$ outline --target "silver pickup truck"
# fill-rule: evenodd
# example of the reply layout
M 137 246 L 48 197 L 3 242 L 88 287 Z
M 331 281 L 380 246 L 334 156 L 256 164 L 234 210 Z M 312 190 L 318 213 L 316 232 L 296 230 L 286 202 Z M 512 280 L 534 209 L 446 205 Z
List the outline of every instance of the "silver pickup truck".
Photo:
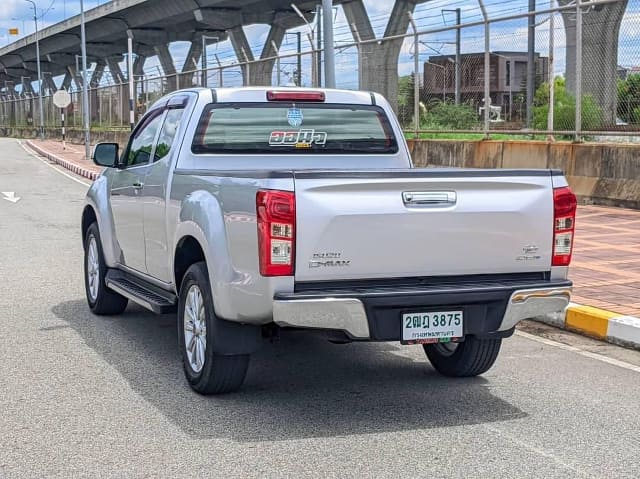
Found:
M 94 162 L 106 168 L 89 189 L 82 217 L 86 295 L 90 309 L 97 315 L 121 314 L 130 300 L 160 314 L 177 310 L 178 333 L 186 377 L 192 388 L 203 395 L 237 390 L 244 380 L 250 357 L 265 334 L 283 328 L 306 328 L 321 331 L 333 342 L 386 341 L 421 345 L 436 370 L 448 376 L 473 376 L 484 373 L 495 363 L 503 338 L 509 337 L 520 320 L 562 310 L 570 302 L 571 284 L 566 277 L 572 253 L 576 200 L 561 172 L 549 170 L 414 169 L 402 131 L 387 101 L 375 92 L 278 88 L 240 88 L 236 89 L 195 89 L 176 92 L 156 102 L 138 123 L 121 155 L 117 144 L 100 143 L 94 150 Z

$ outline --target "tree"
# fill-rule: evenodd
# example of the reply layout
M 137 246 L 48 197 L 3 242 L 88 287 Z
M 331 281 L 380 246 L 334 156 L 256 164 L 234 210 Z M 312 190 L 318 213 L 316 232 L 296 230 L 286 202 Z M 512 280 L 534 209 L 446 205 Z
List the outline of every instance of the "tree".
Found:
M 631 74 L 624 80 L 619 80 L 617 85 L 618 101 L 617 111 L 618 117 L 628 123 L 640 123 L 640 74 Z
M 554 119 L 553 130 L 574 130 L 576 126 L 575 120 L 576 102 L 575 96 L 571 95 L 566 88 L 565 79 L 561 77 L 556 77 L 554 91 Z M 548 83 L 543 83 L 536 91 L 534 102 L 534 123 L 535 129 L 542 130 L 547 130 L 547 121 L 549 109 L 549 99 L 550 91 Z M 602 125 L 602 111 L 594 99 L 591 95 L 583 95 L 582 100 L 582 129 L 587 130 L 596 130 Z

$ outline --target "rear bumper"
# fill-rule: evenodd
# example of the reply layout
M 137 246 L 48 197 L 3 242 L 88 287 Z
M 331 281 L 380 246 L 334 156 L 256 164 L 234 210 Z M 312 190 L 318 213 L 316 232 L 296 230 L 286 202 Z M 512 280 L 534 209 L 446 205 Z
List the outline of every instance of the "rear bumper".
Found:
M 456 287 L 450 284 L 419 288 L 413 287 L 391 291 L 383 289 L 367 290 L 360 289 L 352 290 L 334 289 L 326 292 L 314 291 L 276 295 L 273 308 L 274 322 L 281 326 L 342 331 L 352 339 L 360 340 L 392 341 L 401 339 L 401 314 L 407 312 L 441 311 L 455 308 L 464 312 L 465 319 L 464 334 L 477 336 L 490 335 L 506 335 L 522 320 L 563 310 L 569 304 L 572 283 L 566 280 L 532 281 L 488 283 L 474 285 L 468 284 Z

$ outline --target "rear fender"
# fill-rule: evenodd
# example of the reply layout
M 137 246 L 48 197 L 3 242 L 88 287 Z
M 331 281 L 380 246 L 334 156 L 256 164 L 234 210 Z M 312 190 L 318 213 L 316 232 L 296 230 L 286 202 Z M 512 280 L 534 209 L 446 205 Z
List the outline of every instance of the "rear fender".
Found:
M 230 258 L 223 212 L 217 199 L 209 192 L 202 190 L 198 190 L 191 193 L 182 201 L 178 224 L 176 229 L 173 247 L 174 253 L 182 238 L 190 235 L 198 241 L 204 253 L 209 276 L 216 315 L 222 318 L 230 318 L 234 315 L 229 293 L 230 285 L 242 278 L 234 269 Z M 172 260 L 170 265 L 172 277 L 175 277 L 175 268 Z

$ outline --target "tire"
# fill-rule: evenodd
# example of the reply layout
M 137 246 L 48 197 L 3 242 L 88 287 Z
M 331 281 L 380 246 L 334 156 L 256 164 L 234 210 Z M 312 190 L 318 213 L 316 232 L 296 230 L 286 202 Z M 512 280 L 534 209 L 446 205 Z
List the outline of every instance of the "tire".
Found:
M 238 355 L 226 355 L 216 354 L 213 350 L 213 339 L 211 335 L 214 330 L 215 322 L 220 320 L 215 316 L 207 268 L 204 262 L 198 262 L 189 267 L 182 281 L 180 289 L 178 309 L 178 329 L 179 347 L 182 357 L 184 370 L 186 378 L 193 390 L 202 395 L 222 394 L 238 390 L 244 381 L 247 372 L 250 356 L 246 354 Z
M 85 291 L 88 304 L 92 312 L 97 315 L 117 315 L 122 313 L 126 308 L 128 303 L 128 299 L 121 295 L 107 288 L 105 281 L 105 276 L 107 271 L 107 267 L 104 261 L 103 252 L 97 223 L 93 222 L 89 227 L 86 234 L 84 244 L 84 273 Z
M 498 356 L 500 350 L 502 339 L 478 339 L 472 336 L 468 336 L 463 342 L 457 343 L 440 343 L 423 345 L 424 350 L 431 363 L 437 371 L 443 375 L 453 377 L 473 377 L 487 372 L 494 364 Z

